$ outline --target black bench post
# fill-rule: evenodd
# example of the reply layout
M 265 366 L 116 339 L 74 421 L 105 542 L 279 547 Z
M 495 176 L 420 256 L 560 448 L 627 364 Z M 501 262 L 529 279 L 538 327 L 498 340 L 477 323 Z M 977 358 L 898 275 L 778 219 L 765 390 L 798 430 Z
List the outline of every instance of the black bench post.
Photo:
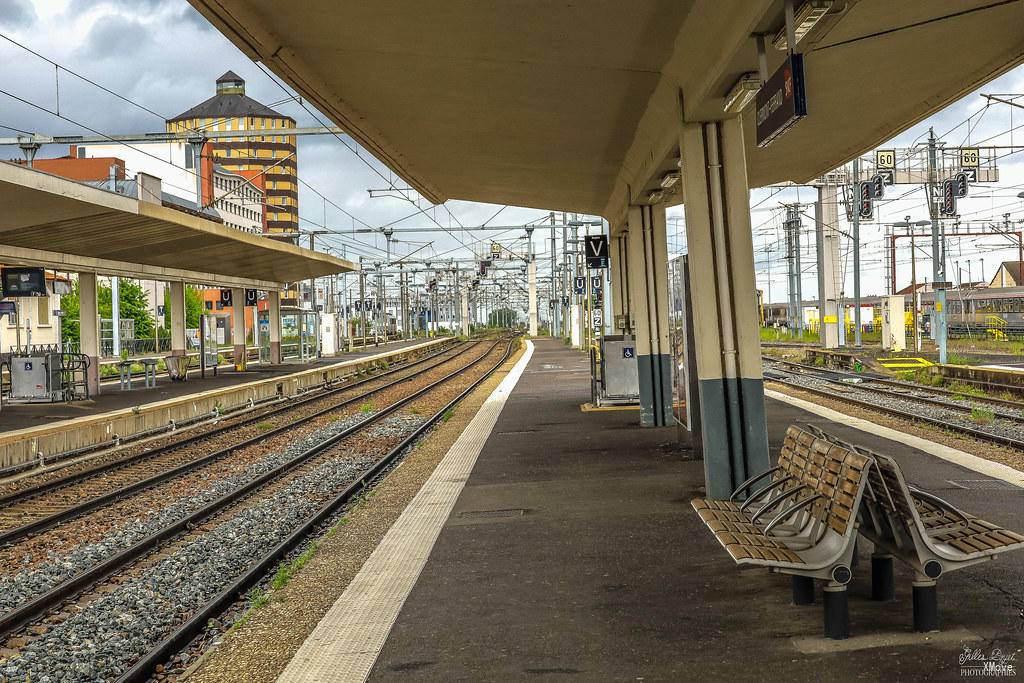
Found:
M 928 579 L 924 580 L 914 580 L 913 585 L 913 612 L 914 630 L 918 632 L 939 631 L 937 592 L 936 581 Z
M 823 593 L 824 609 L 825 633 L 826 638 L 838 640 L 847 639 L 849 635 L 848 603 L 846 586 L 829 582 L 824 589 Z
M 814 604 L 815 600 L 815 590 L 814 579 L 811 577 L 793 575 L 792 582 L 793 603 L 796 605 L 807 605 Z
M 895 599 L 894 569 L 894 563 L 892 555 L 877 552 L 872 554 L 871 561 L 872 599 L 879 601 L 891 601 Z

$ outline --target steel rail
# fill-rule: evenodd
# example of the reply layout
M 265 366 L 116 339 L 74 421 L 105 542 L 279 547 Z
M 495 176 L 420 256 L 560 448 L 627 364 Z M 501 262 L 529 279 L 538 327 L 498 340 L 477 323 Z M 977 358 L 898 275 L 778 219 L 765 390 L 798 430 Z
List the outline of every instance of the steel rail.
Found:
M 932 387 L 880 376 L 876 373 L 860 374 L 840 370 L 824 368 L 764 356 L 764 360 L 797 368 L 856 378 L 867 378 L 867 381 L 915 390 L 955 396 L 965 396 L 969 399 L 991 404 L 1020 409 L 1024 404 L 1020 401 L 1002 399 L 995 397 L 966 395 L 962 392 L 940 387 Z M 963 381 L 959 378 L 954 381 Z M 1021 419 L 1015 417 L 1009 419 Z
M 398 409 L 453 378 L 486 358 L 500 342 L 500 339 L 478 358 L 383 409 L 306 450 L 248 483 L 207 504 L 201 508 L 153 533 L 117 554 L 75 575 L 14 609 L 0 616 L 0 638 L 8 637 L 15 631 L 36 620 L 50 608 L 75 597 L 88 588 L 110 577 L 120 570 L 133 563 L 152 550 L 181 533 L 196 527 L 214 514 L 242 501 L 250 493 L 296 468 L 353 434 L 377 422 Z
M 274 409 L 236 421 L 232 418 L 228 424 L 166 444 L 150 451 L 107 463 L 14 492 L 0 497 L 0 509 L 22 501 L 90 478 L 102 474 L 143 462 L 204 440 L 268 419 L 318 400 L 331 396 L 406 370 L 452 351 L 457 345 L 401 365 L 357 382 L 334 386 L 327 385 L 327 390 L 297 399 L 283 399 L 287 402 Z
M 793 388 L 836 400 L 853 404 L 866 409 L 888 414 L 915 422 L 924 422 L 947 430 L 965 433 L 980 440 L 1024 451 L 1024 441 L 987 432 L 938 419 L 914 413 L 897 408 L 879 405 L 871 402 L 812 387 L 808 387 L 784 378 L 774 378 L 770 380 Z
M 324 505 L 281 543 L 265 555 L 159 643 L 148 653 L 117 679 L 118 683 L 138 683 L 149 680 L 155 667 L 167 659 L 182 648 L 205 628 L 209 619 L 237 601 L 238 597 L 255 584 L 281 559 L 338 510 L 363 490 L 369 482 L 386 470 L 411 444 L 506 362 L 512 353 L 513 345 L 511 340 L 507 349 L 499 361 L 445 406 L 438 411 L 364 472 L 335 497 Z
M 238 451 L 290 430 L 326 414 L 347 406 L 394 386 L 453 359 L 444 359 L 408 376 L 397 379 L 348 399 L 330 405 L 311 414 L 207 454 L 74 505 L 23 525 L 0 532 L 0 546 L 8 545 L 29 535 L 44 531 L 70 519 L 80 516 L 132 494 L 204 466 Z M 439 353 L 403 367 L 356 383 L 339 387 L 328 394 L 321 393 L 302 401 L 312 402 L 404 370 L 436 357 Z M 71 486 L 108 471 L 109 469 L 91 470 L 71 476 L 74 480 L 58 486 L 40 485 L 47 489 L 41 493 L 22 497 L 18 502 L 33 498 L 66 486 Z M 209 438 L 214 432 L 207 432 L 170 445 L 164 452 L 151 451 L 140 455 L 149 460 L 154 453 L 161 455 Z M 247 419 L 247 423 L 267 419 L 267 413 Z M 232 424 L 231 429 L 240 428 L 241 424 Z M 286 407 L 291 408 L 304 404 L 292 404 Z M 6 502 L 0 499 L 0 506 Z

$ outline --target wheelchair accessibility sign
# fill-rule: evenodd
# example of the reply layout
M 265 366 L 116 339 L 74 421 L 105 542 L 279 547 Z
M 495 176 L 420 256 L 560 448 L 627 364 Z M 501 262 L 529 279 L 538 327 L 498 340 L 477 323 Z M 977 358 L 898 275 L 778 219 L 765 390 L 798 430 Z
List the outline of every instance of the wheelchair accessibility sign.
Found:
M 628 359 L 635 358 L 635 347 L 623 347 L 622 353 L 624 359 Z

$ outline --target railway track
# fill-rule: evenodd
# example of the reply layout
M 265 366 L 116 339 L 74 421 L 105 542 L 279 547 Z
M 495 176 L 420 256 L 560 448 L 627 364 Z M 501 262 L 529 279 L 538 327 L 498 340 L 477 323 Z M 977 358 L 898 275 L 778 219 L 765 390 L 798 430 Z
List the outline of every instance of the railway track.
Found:
M 124 673 L 120 680 L 146 680 L 157 663 L 201 630 L 211 614 L 217 613 L 266 573 L 267 569 L 361 490 L 365 484 L 388 468 L 415 439 L 510 357 L 513 343 L 498 339 L 474 357 L 371 414 L 340 422 L 332 431 L 313 434 L 299 442 L 300 451 L 258 479 L 153 534 L 142 541 L 0 617 L 0 629 L 9 636 L 7 646 L 19 654 L 0 662 L 0 674 L 23 670 L 36 681 L 41 670 L 34 659 L 51 653 L 50 645 L 36 642 L 58 637 L 60 645 L 79 636 L 85 613 L 93 606 L 102 616 L 109 595 L 127 587 L 142 591 L 145 609 L 161 608 L 162 603 L 151 595 L 154 578 L 181 554 L 187 559 L 197 548 L 222 549 L 212 572 L 223 580 L 213 595 L 206 595 L 190 614 L 183 614 L 181 605 L 171 601 L 173 627 L 162 641 L 149 643 L 145 655 L 132 663 L 123 659 L 124 648 L 99 653 L 100 660 Z M 241 559 L 225 552 L 216 537 L 219 532 L 232 542 L 252 529 L 245 524 L 266 524 L 270 520 L 287 526 L 257 535 L 259 552 Z M 76 674 L 105 677 L 88 662 L 76 661 L 71 671 Z M 173 590 L 187 590 L 202 572 L 173 583 Z M 277 509 L 273 515 L 265 514 L 267 505 L 301 508 L 301 516 Z M 53 665 L 62 667 L 58 674 L 67 673 L 70 662 L 54 660 Z M 223 556 L 236 561 L 227 576 L 221 576 L 227 562 Z M 9 680 L 29 680 L 17 676 Z M 125 631 L 135 633 L 134 625 Z
M 998 399 L 979 400 L 973 405 L 975 397 L 965 397 L 963 402 L 926 395 L 932 393 L 944 396 L 947 392 L 932 392 L 932 388 L 884 379 L 831 370 L 765 358 L 765 378 L 809 393 L 912 421 L 925 423 L 947 430 L 963 433 L 979 440 L 1024 451 L 1024 418 L 1018 405 Z M 996 405 L 1002 407 L 1007 403 L 1014 407 L 1014 411 L 992 410 L 987 406 Z M 835 378 L 860 378 L 864 383 L 852 384 Z M 885 389 L 873 384 L 898 386 L 900 390 Z M 772 365 L 787 365 L 791 371 L 781 371 Z
M 940 387 L 926 386 L 912 382 L 888 378 L 872 373 L 855 373 L 777 359 L 767 356 L 762 356 L 764 362 L 780 364 L 785 366 L 804 371 L 834 374 L 839 377 L 852 378 L 858 378 L 871 383 L 885 386 L 889 386 L 908 391 L 914 391 L 952 397 L 961 397 L 965 396 L 964 392 Z M 973 394 L 968 396 L 974 402 L 1009 408 L 1019 412 L 1022 405 L 1021 401 L 988 396 L 978 396 Z
M 194 470 L 314 420 L 332 411 L 352 404 L 408 379 L 410 370 L 418 369 L 413 375 L 446 362 L 473 343 L 433 354 L 365 379 L 341 385 L 205 432 L 174 441 L 148 451 L 140 451 L 129 457 L 86 468 L 0 497 L 0 545 L 8 544 L 109 504 L 128 495 Z M 369 385 L 367 389 L 356 396 L 343 400 L 336 399 Z

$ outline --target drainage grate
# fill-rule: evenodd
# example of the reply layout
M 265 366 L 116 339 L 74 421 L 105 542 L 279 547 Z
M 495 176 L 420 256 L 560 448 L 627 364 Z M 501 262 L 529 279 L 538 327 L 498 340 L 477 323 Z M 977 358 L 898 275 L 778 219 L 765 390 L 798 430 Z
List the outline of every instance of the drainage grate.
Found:
M 467 511 L 459 513 L 459 517 L 469 519 L 503 518 L 508 517 L 522 516 L 526 513 L 526 509 L 514 509 L 485 510 L 477 511 Z
M 958 488 L 973 490 L 1022 490 L 1021 488 L 1010 483 L 996 479 L 964 479 L 962 480 L 947 480 L 948 483 Z

